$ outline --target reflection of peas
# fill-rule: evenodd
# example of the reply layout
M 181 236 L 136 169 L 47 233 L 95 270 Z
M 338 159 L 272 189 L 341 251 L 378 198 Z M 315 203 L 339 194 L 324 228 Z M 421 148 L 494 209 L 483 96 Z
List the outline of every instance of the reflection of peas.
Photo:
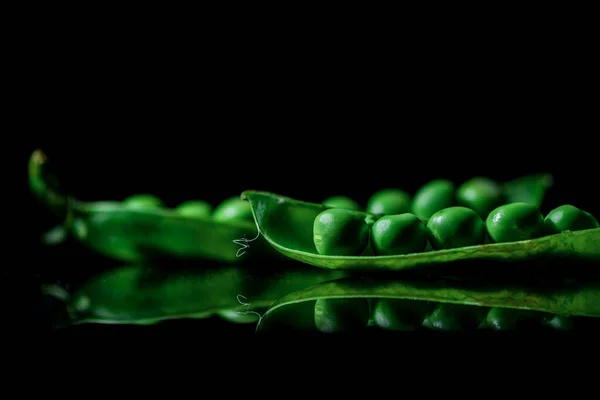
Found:
M 486 317 L 486 322 L 488 326 L 495 330 L 512 330 L 516 329 L 519 322 L 523 320 L 531 317 L 534 315 L 532 311 L 518 309 L 495 307 L 491 308 Z
M 381 190 L 373 194 L 368 201 L 366 209 L 366 212 L 377 215 L 401 214 L 410 212 L 411 200 L 409 194 L 399 189 L 390 189 Z
M 386 330 L 414 330 L 420 327 L 423 320 L 423 316 L 432 310 L 433 306 L 429 303 L 425 301 L 419 301 L 399 299 L 375 299 L 375 303 L 373 311 L 373 319 L 376 326 Z
M 589 213 L 571 205 L 563 205 L 554 209 L 548 213 L 544 221 L 548 233 L 553 234 L 568 231 L 574 231 L 598 228 L 599 224 L 595 217 Z
M 571 317 L 560 315 L 555 315 L 546 317 L 546 324 L 551 327 L 558 330 L 569 330 L 573 329 L 574 325 L 573 320 Z
M 315 302 L 314 311 L 314 319 L 316 328 L 322 332 L 328 333 L 349 332 L 356 331 L 367 326 L 369 319 L 370 309 L 368 301 L 362 298 L 354 298 L 352 299 L 319 299 Z
M 412 201 L 412 212 L 418 217 L 422 219 L 428 219 L 435 213 L 443 209 L 454 205 L 454 197 L 455 187 L 453 182 L 443 179 L 437 179 L 429 182 L 422 186 L 415 194 Z
M 543 236 L 544 232 L 544 220 L 539 208 L 532 204 L 520 202 L 503 205 L 497 208 L 490 213 L 486 220 L 486 225 L 489 236 L 492 241 L 496 243 L 517 241 L 533 239 Z
M 369 244 L 369 227 L 363 215 L 357 215 L 350 211 L 345 209 L 337 209 L 333 208 L 324 211 L 317 215 L 313 224 L 313 238 L 315 246 L 319 254 L 328 255 L 342 255 L 353 256 L 361 254 Z
M 499 206 L 503 204 L 503 196 L 501 187 L 498 183 L 490 179 L 482 177 L 475 177 L 463 183 L 456 191 L 456 198 L 459 205 L 472 209 L 479 214 L 480 217 L 485 219 L 491 211 Z
M 176 212 L 181 215 L 191 217 L 206 217 L 210 215 L 212 208 L 208 202 L 200 200 L 189 200 L 178 205 L 175 209 Z
M 162 200 L 155 196 L 150 194 L 136 194 L 128 197 L 122 201 L 122 204 L 128 208 L 133 209 L 145 210 L 152 209 L 157 209 L 165 206 Z
M 253 221 L 253 218 L 250 203 L 238 197 L 232 197 L 225 200 L 218 205 L 213 212 L 213 219 L 221 221 L 230 220 L 246 220 Z
M 428 238 L 433 248 L 437 250 L 457 248 L 481 244 L 485 241 L 485 230 L 484 223 L 476 212 L 471 209 L 464 207 L 457 206 L 447 208 L 439 211 L 432 215 L 427 224 Z
M 488 310 L 481 307 L 457 304 L 440 303 L 432 313 L 425 318 L 422 325 L 427 328 L 435 330 L 450 331 L 469 329 L 474 329 L 478 327 Z
M 360 211 L 361 209 L 360 205 L 355 201 L 345 196 L 332 196 L 322 202 L 322 204 L 330 207 L 347 209 L 351 210 Z
M 427 234 L 424 223 L 414 215 L 406 212 L 405 214 L 384 216 L 378 219 L 371 227 L 371 245 L 375 254 L 380 255 L 396 255 L 423 252 L 427 244 Z

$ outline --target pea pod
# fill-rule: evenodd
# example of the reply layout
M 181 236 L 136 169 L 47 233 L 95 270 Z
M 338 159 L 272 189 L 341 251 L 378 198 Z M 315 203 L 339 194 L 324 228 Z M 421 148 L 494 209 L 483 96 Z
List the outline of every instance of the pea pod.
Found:
M 600 281 L 555 282 L 503 285 L 478 281 L 455 283 L 447 281 L 397 280 L 349 277 L 323 282 L 283 297 L 270 306 L 257 326 L 257 332 L 267 331 L 283 320 L 293 325 L 295 321 L 309 320 L 301 315 L 314 312 L 317 302 L 335 301 L 341 304 L 345 300 L 344 313 L 336 316 L 336 326 L 360 329 L 362 318 L 358 318 L 363 312 L 361 303 L 355 303 L 355 313 L 350 308 L 350 300 L 371 299 L 374 325 L 387 330 L 411 330 L 424 328 L 443 331 L 480 329 L 509 330 L 517 328 L 517 322 L 521 320 L 531 320 L 538 326 L 567 327 L 577 318 L 600 318 Z M 313 330 L 319 327 L 309 321 L 305 326 L 296 326 L 297 330 L 304 329 Z M 350 315 L 350 321 L 343 320 L 344 315 Z M 293 320 L 285 317 L 288 313 L 293 316 Z
M 287 294 L 324 281 L 345 276 L 341 271 L 308 271 L 281 270 L 274 274 L 266 275 L 253 274 L 247 270 L 232 266 L 221 266 L 217 268 L 185 270 L 158 268 L 142 265 L 132 265 L 106 271 L 90 279 L 70 294 L 67 304 L 72 319 L 70 324 L 91 323 L 114 324 L 135 324 L 144 325 L 155 324 L 165 320 L 188 318 L 200 319 L 215 315 L 226 320 L 239 323 L 251 323 L 257 321 L 260 313 L 279 298 Z
M 254 217 L 262 235 L 271 246 L 287 257 L 311 265 L 323 268 L 349 270 L 400 270 L 417 268 L 463 260 L 496 260 L 507 261 L 526 260 L 541 257 L 567 257 L 573 259 L 600 260 L 600 228 L 559 233 L 533 239 L 498 243 L 482 244 L 456 248 L 395 255 L 369 255 L 365 252 L 361 255 L 342 255 L 320 254 L 315 245 L 313 231 L 315 218 L 330 208 L 321 204 L 309 203 L 272 193 L 256 191 L 244 191 L 241 196 L 251 204 Z M 344 210 L 345 215 L 352 215 L 354 219 L 363 219 L 367 225 L 373 226 L 378 216 L 358 211 Z M 481 227 L 476 227 L 477 238 L 480 239 Z
M 84 202 L 60 193 L 52 184 L 46 155 L 37 149 L 31 156 L 29 162 L 29 184 L 34 195 L 63 221 L 62 228 L 55 228 L 43 237 L 44 243 L 55 244 L 70 236 L 87 247 L 107 257 L 126 262 L 139 262 L 155 256 L 215 260 L 221 262 L 239 262 L 251 256 L 261 256 L 268 247 L 258 235 L 249 205 L 238 197 L 225 200 L 211 213 L 211 205 L 201 200 L 187 201 L 174 208 L 166 208 L 161 200 L 149 194 L 134 195 L 121 202 L 113 201 Z

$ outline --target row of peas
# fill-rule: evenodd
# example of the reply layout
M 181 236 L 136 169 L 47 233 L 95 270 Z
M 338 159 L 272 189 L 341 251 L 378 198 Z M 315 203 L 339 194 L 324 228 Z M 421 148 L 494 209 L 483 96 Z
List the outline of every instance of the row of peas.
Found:
M 537 206 L 522 202 L 503 204 L 502 192 L 496 183 L 486 178 L 475 178 L 462 184 L 455 192 L 453 183 L 446 180 L 434 180 L 421 187 L 412 200 L 407 193 L 397 189 L 386 189 L 376 193 L 369 200 L 366 211 L 378 216 L 372 224 L 361 215 L 351 211 L 359 208 L 351 199 L 338 196 L 325 200 L 323 204 L 333 207 L 318 214 L 313 222 L 313 240 L 318 254 L 329 255 L 352 256 L 360 255 L 369 249 L 376 255 L 398 255 L 424 252 L 429 243 L 434 250 L 450 249 L 483 244 L 487 239 L 493 243 L 509 242 L 533 239 L 556 233 L 596 228 L 600 225 L 593 215 L 572 205 L 563 205 L 552 210 L 544 217 Z

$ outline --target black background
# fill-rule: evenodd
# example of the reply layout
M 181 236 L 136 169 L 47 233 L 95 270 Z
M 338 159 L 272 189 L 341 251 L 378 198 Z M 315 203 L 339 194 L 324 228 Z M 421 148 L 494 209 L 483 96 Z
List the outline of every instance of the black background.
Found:
M 363 203 L 375 191 L 385 187 L 400 187 L 412 193 L 429 179 L 446 178 L 458 183 L 478 174 L 502 181 L 537 172 L 552 172 L 556 182 L 547 196 L 543 212 L 567 202 L 600 216 L 600 204 L 596 193 L 598 178 L 597 119 L 588 96 L 593 90 L 589 65 L 583 57 L 571 59 L 569 65 L 557 64 L 552 55 L 518 53 L 507 59 L 487 52 L 475 62 L 465 53 L 441 53 L 431 60 L 396 63 L 389 54 L 377 53 L 368 62 L 344 55 L 241 46 L 224 50 L 203 48 L 193 54 L 181 48 L 162 48 L 170 55 L 158 54 L 150 48 L 67 45 L 57 47 L 40 40 L 27 58 L 15 58 L 14 65 L 21 78 L 10 110 L 17 125 L 12 129 L 16 138 L 26 137 L 28 144 L 20 149 L 15 173 L 19 177 L 26 228 L 20 243 L 25 249 L 23 268 L 6 270 L 12 289 L 28 303 L 29 293 L 34 299 L 37 286 L 83 266 L 85 255 L 57 255 L 39 245 L 39 235 L 57 222 L 30 197 L 26 183 L 26 161 L 34 148 L 42 148 L 54 164 L 57 175 L 70 194 L 87 201 L 117 199 L 146 191 L 160 196 L 169 206 L 195 197 L 215 204 L 246 189 L 266 190 L 317 203 L 330 195 L 345 194 Z M 125 332 L 118 327 L 90 327 L 98 332 Z M 181 332 L 181 325 L 174 325 L 174 332 Z M 168 329 L 148 327 L 139 330 Z

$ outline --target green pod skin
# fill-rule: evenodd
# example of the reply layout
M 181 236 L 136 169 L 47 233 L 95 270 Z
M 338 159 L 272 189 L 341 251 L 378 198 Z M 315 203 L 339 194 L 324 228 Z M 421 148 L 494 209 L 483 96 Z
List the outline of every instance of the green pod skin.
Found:
M 352 299 L 319 299 L 315 302 L 314 311 L 314 320 L 316 328 L 320 331 L 326 333 L 334 333 L 353 332 L 358 331 L 366 327 L 369 321 L 370 311 L 369 301 L 363 298 L 356 298 Z
M 599 224 L 593 215 L 574 206 L 566 204 L 558 207 L 549 212 L 544 220 L 545 227 L 548 234 L 554 234 L 566 231 L 575 231 L 598 228 Z
M 361 209 L 360 205 L 355 201 L 345 196 L 332 196 L 323 201 L 322 204 L 333 208 L 339 208 L 360 211 Z
M 429 241 L 435 250 L 447 249 L 465 247 L 484 243 L 486 233 L 484 223 L 477 213 L 471 209 L 459 206 L 444 209 L 433 214 L 426 225 Z
M 122 204 L 128 208 L 133 209 L 145 210 L 150 209 L 158 209 L 164 207 L 164 204 L 161 199 L 151 194 L 136 194 L 138 195 L 133 195 L 123 200 Z
M 411 199 L 408 193 L 399 189 L 394 189 L 390 188 L 381 190 L 373 194 L 367 202 L 366 212 L 377 215 L 390 215 L 408 213 L 411 209 Z
M 212 206 L 208 202 L 201 200 L 189 200 L 178 205 L 175 209 L 177 213 L 183 216 L 192 217 L 198 217 L 202 218 L 210 216 L 212 210 Z
M 376 255 L 394 255 L 416 253 L 423 252 L 427 244 L 427 232 L 424 223 L 414 215 L 409 213 L 404 214 L 383 216 L 374 223 L 371 228 L 371 247 Z
M 357 215 L 351 211 L 343 209 L 336 209 L 334 208 L 323 211 L 316 216 L 313 225 L 313 240 L 318 253 L 324 255 L 338 255 L 353 256 L 360 255 L 367 247 L 369 243 L 369 226 L 363 216 Z
M 433 311 L 434 307 L 430 302 L 424 301 L 407 300 L 401 299 L 377 299 L 373 308 L 372 320 L 374 321 L 374 325 L 385 330 L 392 330 L 407 331 L 419 329 L 423 321 L 423 315 L 427 315 Z
M 509 242 L 534 239 L 543 236 L 545 228 L 544 219 L 538 207 L 534 205 L 522 202 L 517 202 L 504 205 L 497 208 L 490 213 L 486 220 L 486 226 L 489 237 L 494 243 Z
M 455 187 L 454 183 L 445 179 L 436 179 L 427 183 L 417 190 L 413 198 L 412 205 L 412 213 L 422 219 L 428 219 L 435 213 L 443 209 L 450 207 L 454 205 Z
M 488 178 L 480 177 L 475 177 L 461 184 L 456 191 L 456 196 L 457 204 L 472 209 L 478 213 L 481 218 L 485 219 L 491 211 L 503 204 L 504 200 L 502 189 L 498 183 Z
M 434 311 L 425 318 L 422 324 L 423 327 L 434 330 L 452 331 L 476 329 L 480 324 L 488 310 L 487 308 L 467 305 L 443 303 L 437 306 Z
M 254 221 L 250 204 L 238 197 L 231 197 L 220 203 L 213 211 L 213 219 L 218 221 L 237 220 L 243 220 Z

